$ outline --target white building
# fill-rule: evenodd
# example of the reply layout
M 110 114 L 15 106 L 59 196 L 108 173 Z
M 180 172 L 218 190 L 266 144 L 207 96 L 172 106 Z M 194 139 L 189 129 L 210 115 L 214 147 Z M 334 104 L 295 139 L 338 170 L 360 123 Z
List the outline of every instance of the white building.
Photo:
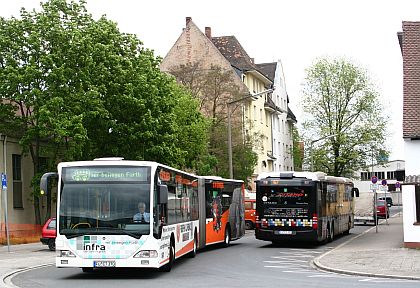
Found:
M 377 196 L 384 196 L 387 192 L 387 196 L 391 196 L 393 200 L 394 205 L 401 205 L 402 200 L 401 193 L 400 189 L 396 188 L 396 183 L 403 184 L 403 181 L 398 181 L 398 179 L 404 178 L 405 168 L 405 160 L 394 160 L 383 164 L 370 166 L 367 170 L 361 170 L 356 172 L 353 180 L 354 186 L 358 188 L 361 193 L 366 192 L 372 191 L 372 182 L 371 180 L 373 176 L 376 176 L 378 180 L 377 182 L 378 186 L 376 191 L 379 195 Z M 386 180 L 386 185 L 382 185 L 382 180 Z
M 273 81 L 273 86 L 274 90 L 272 94 L 272 107 L 273 112 L 271 117 L 272 127 L 271 136 L 272 140 L 271 147 L 272 147 L 271 154 L 273 161 L 273 169 L 268 171 L 293 171 L 294 169 L 293 155 L 292 151 L 293 147 L 293 139 L 292 130 L 293 124 L 297 122 L 295 116 L 288 106 L 289 101 L 286 88 L 285 79 L 282 63 L 279 59 L 277 62 L 269 63 L 257 64 L 257 66 L 269 79 Z M 267 103 L 265 105 L 267 106 L 271 103 Z

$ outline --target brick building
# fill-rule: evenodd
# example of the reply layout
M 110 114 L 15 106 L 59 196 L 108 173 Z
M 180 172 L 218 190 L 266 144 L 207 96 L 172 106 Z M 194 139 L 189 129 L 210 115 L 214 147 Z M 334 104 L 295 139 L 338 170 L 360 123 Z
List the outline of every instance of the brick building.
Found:
M 200 71 L 208 71 L 215 65 L 226 71 L 231 71 L 233 76 L 233 84 L 240 88 L 237 95 L 226 95 L 227 103 L 240 99 L 235 107 L 230 107 L 235 111 L 236 123 L 243 136 L 258 134 L 260 141 L 254 148 L 258 155 L 258 162 L 251 180 L 255 179 L 259 173 L 281 169 L 293 170 L 293 158 L 289 150 L 292 148 L 290 126 L 296 120 L 293 114 L 287 107 L 287 96 L 284 91 L 281 101 L 285 105 L 280 109 L 280 97 L 278 103 L 273 100 L 274 91 L 275 73 L 272 78 L 262 70 L 247 53 L 235 36 L 227 36 L 213 37 L 211 27 L 205 27 L 205 34 L 197 27 L 190 17 L 186 17 L 186 26 L 177 40 L 165 57 L 160 66 L 161 70 L 173 74 L 173 69 L 182 65 L 198 65 Z M 285 114 L 283 121 L 283 133 L 288 133 L 287 149 L 283 149 L 284 143 L 278 144 L 281 140 L 273 141 L 273 129 L 279 129 L 280 125 L 273 126 L 273 119 L 281 113 Z M 279 165 L 273 151 L 278 151 L 282 149 L 281 153 L 282 157 L 288 156 Z M 227 114 L 227 104 L 219 109 L 221 114 Z M 279 78 L 284 73 L 279 67 L 276 72 Z
M 403 132 L 405 156 L 405 183 L 402 187 L 402 197 L 404 208 L 403 214 L 404 218 L 404 245 L 407 247 L 420 248 L 420 150 L 420 22 L 410 22 L 402 21 L 402 32 L 398 32 L 398 38 L 401 50 L 403 61 Z

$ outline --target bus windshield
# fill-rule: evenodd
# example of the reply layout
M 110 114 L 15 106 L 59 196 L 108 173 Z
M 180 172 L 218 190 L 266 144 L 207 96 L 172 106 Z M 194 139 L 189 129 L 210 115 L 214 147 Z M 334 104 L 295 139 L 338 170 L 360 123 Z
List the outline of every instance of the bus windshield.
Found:
M 149 210 L 150 204 L 150 182 L 144 181 L 138 181 L 134 182 L 126 179 L 120 180 L 110 178 L 104 179 L 83 179 L 82 181 L 71 179 L 64 172 L 59 213 L 59 233 L 65 235 L 69 238 L 88 234 L 92 235 L 125 234 L 138 238 L 145 234 L 149 234 L 151 214 Z

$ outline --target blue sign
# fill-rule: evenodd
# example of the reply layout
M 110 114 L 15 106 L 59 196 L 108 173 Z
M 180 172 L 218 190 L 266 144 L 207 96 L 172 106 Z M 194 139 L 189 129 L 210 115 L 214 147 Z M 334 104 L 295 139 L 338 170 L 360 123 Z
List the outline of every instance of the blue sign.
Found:
M 371 181 L 373 184 L 376 184 L 378 180 L 377 176 L 372 176 Z
M 6 174 L 2 173 L 1 175 L 2 189 L 7 189 L 7 179 Z
M 381 183 L 384 187 L 385 186 L 387 185 L 387 182 L 384 178 Z
M 400 188 L 401 187 L 400 182 L 396 182 L 395 184 L 395 188 Z

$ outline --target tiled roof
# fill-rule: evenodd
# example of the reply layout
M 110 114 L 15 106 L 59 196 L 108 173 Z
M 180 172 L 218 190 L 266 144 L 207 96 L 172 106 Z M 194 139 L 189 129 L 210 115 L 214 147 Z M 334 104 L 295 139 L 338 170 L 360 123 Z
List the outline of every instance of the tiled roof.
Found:
M 212 37 L 211 39 L 213 43 L 218 49 L 225 58 L 230 62 L 232 66 L 244 71 L 253 70 L 257 70 L 257 68 L 253 62 L 253 61 L 246 52 L 238 41 L 235 36 L 222 36 L 220 37 Z
M 402 50 L 403 60 L 403 138 L 420 139 L 420 56 L 420 22 L 406 22 L 404 21 L 402 25 L 403 29 L 402 35 L 399 35 Z
M 271 63 L 267 63 L 257 64 L 256 65 L 260 72 L 264 75 L 269 79 L 274 82 L 275 73 L 277 65 L 276 61 Z

